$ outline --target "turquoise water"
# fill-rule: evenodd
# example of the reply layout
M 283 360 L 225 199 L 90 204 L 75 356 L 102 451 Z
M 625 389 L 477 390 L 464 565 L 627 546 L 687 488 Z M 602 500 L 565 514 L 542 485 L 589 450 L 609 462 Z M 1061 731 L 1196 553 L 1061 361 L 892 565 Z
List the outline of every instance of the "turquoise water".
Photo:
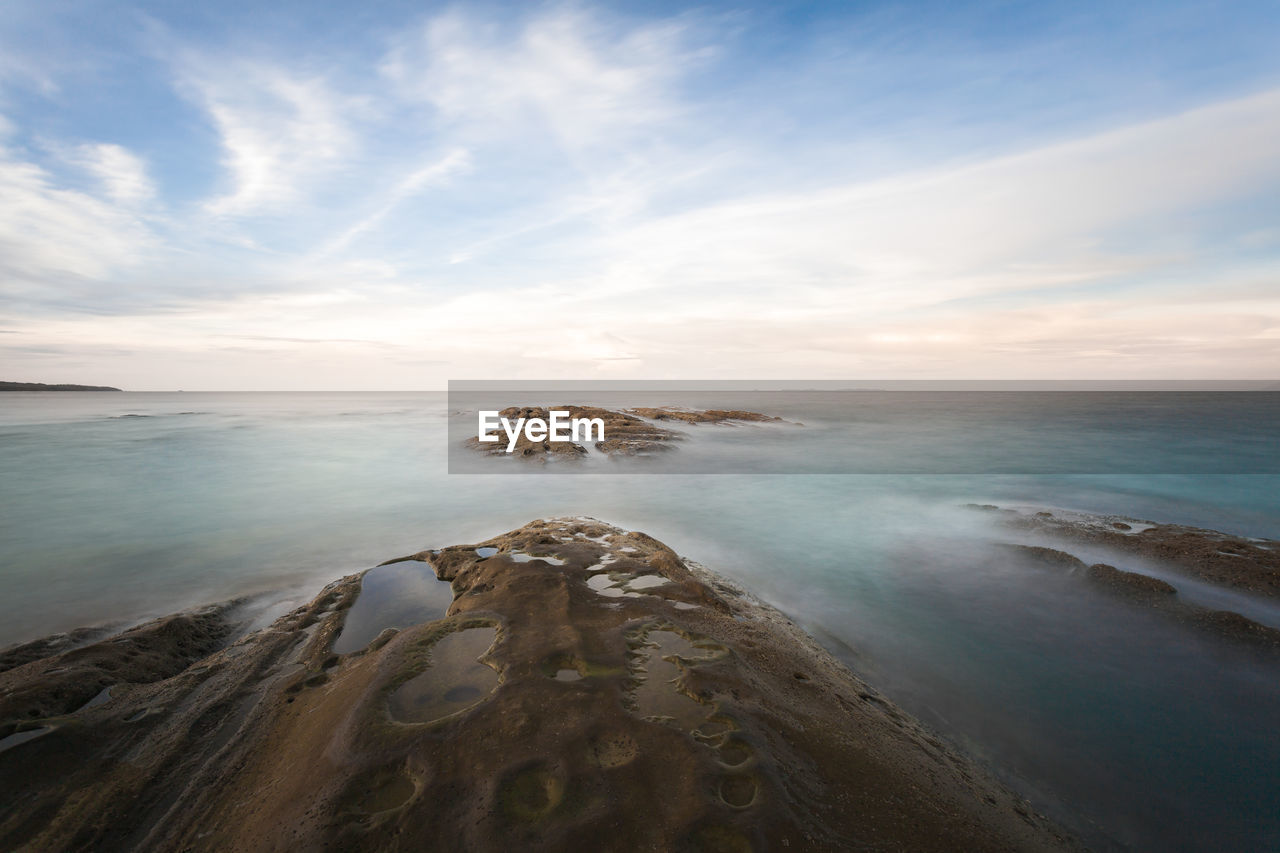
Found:
M 527 467 L 514 458 L 502 467 L 468 449 L 464 441 L 479 431 L 475 411 L 571 402 L 611 408 L 676 405 L 697 408 L 782 412 L 787 422 L 746 427 L 687 425 L 667 420 L 661 425 L 691 439 L 716 432 L 717 441 L 685 441 L 679 454 L 665 454 L 652 459 L 641 469 L 650 473 L 1035 474 L 1280 474 L 1274 427 L 1280 423 L 1280 392 L 1149 391 L 765 390 L 652 390 L 653 383 L 617 382 L 607 389 L 545 388 L 553 383 L 498 383 L 479 391 L 451 387 L 449 398 L 451 442 L 450 472 L 525 471 Z M 582 464 L 553 468 L 560 473 L 607 473 L 618 467 L 594 452 Z
M 994 415 L 978 406 L 957 424 L 938 403 L 928 437 L 942 466 L 920 464 L 919 427 L 896 429 L 901 402 L 878 407 L 868 396 L 756 399 L 756 406 L 808 424 L 802 431 L 733 429 L 696 434 L 681 452 L 715 458 L 722 469 L 759 470 L 757 461 L 786 455 L 809 470 L 849 470 L 850 459 L 868 459 L 858 435 L 874 439 L 876 465 L 899 474 L 506 476 L 447 474 L 444 394 L 6 394 L 0 396 L 0 644 L 109 619 L 133 619 L 245 593 L 265 593 L 264 602 L 310 597 L 328 580 L 424 548 L 482 540 L 539 517 L 584 514 L 648 532 L 684 554 L 735 577 L 806 624 L 873 684 L 992 766 L 1042 808 L 1074 824 L 1095 844 L 1152 849 L 1276 849 L 1280 844 L 1280 683 L 1275 660 L 1223 645 L 1101 595 L 1075 578 L 1013 564 L 990 545 L 1007 537 L 962 503 L 1037 504 L 1200 525 L 1252 536 L 1280 537 L 1280 475 L 1234 472 L 1274 469 L 1275 395 L 1162 397 L 1145 401 L 1144 436 L 1172 436 L 1166 465 L 1109 418 L 1091 425 L 1089 412 L 1111 411 L 1096 398 L 1078 404 L 1070 432 L 1092 434 L 1090 474 L 953 473 L 956 448 L 970 448 L 988 461 L 973 470 L 1001 470 L 1013 447 L 1052 454 L 1064 420 L 1038 405 Z M 1280 625 L 1275 609 L 1263 601 L 1251 615 Z M 1140 451 L 1146 473 L 1095 473 L 1122 470 Z

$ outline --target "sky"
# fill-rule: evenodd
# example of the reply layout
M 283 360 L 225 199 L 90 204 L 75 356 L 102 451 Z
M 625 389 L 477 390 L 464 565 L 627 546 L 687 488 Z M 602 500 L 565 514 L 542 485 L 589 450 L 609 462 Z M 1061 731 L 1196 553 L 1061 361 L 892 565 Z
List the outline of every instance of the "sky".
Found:
M 0 380 L 110 384 L 132 390 L 434 390 L 450 379 L 1280 379 L 1280 11 L 1273 2 L 869 3 L 221 3 L 6 0 L 0 19 Z

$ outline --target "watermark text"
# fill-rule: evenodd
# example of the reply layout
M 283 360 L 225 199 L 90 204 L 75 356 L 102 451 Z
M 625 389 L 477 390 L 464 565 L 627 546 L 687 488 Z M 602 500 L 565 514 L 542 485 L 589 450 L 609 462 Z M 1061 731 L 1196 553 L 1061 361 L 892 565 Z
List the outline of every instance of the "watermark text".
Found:
M 502 438 L 496 431 L 500 426 L 508 440 L 505 453 L 513 453 L 522 432 L 527 440 L 534 443 L 546 440 L 554 442 L 571 442 L 578 443 L 604 440 L 604 421 L 600 418 L 573 418 L 568 410 L 549 410 L 549 421 L 536 417 L 531 418 L 519 417 L 513 422 L 508 418 L 501 416 L 498 410 L 480 410 L 478 414 L 478 441 L 486 443 L 498 443 Z

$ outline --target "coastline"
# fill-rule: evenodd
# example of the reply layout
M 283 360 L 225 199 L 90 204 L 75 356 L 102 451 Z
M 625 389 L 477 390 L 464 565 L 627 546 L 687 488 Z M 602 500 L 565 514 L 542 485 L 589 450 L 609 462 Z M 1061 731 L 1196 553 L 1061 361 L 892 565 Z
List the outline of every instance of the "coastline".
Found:
M 98 386 L 74 384 L 53 384 L 22 382 L 0 381 L 0 392 L 123 392 L 120 388 L 109 386 Z
M 430 848 L 448 836 L 451 849 L 565 849 L 565 845 L 603 849 L 843 849 L 862 843 L 926 849 L 1072 849 L 1066 834 L 847 670 L 785 616 L 722 577 L 647 537 L 587 518 L 540 521 L 483 542 L 402 557 L 452 583 L 452 602 L 444 619 L 381 631 L 366 647 L 339 656 L 332 651 L 368 571 L 333 582 L 310 604 L 210 652 L 233 633 L 236 602 L 177 615 L 1 672 L 3 732 L 4 800 L 14 806 L 0 824 L 0 837 L 7 845 L 46 848 L 248 849 L 342 845 L 343 849 Z M 411 688 L 416 679 L 448 682 L 439 690 Z M 469 636 L 485 641 L 462 650 L 456 644 Z

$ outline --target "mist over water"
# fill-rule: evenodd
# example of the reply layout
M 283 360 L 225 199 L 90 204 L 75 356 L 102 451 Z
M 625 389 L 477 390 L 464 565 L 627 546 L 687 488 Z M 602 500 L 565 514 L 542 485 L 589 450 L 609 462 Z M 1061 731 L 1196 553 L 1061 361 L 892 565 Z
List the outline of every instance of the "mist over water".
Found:
M 655 384 L 619 382 L 606 389 L 545 388 L 543 383 L 461 383 L 449 390 L 450 472 L 528 472 L 518 459 L 477 456 L 464 442 L 478 434 L 477 413 L 515 406 L 594 405 L 616 410 L 640 406 L 781 412 L 785 422 L 742 425 L 691 425 L 665 419 L 660 426 L 690 440 L 714 431 L 717 441 L 684 441 L 679 454 L 656 454 L 641 470 L 647 473 L 896 474 L 1280 474 L 1280 454 L 1275 453 L 1274 428 L 1280 421 L 1280 393 L 1227 391 L 845 390 L 658 390 L 631 386 Z M 579 465 L 547 467 L 548 473 L 609 473 L 619 469 L 615 461 L 592 451 Z
M 1280 684 L 1273 662 L 1101 593 L 1077 576 L 1018 560 L 994 543 L 1023 540 L 961 505 L 970 502 L 1060 507 L 1197 525 L 1244 535 L 1280 538 L 1280 475 L 1196 472 L 1273 470 L 1276 461 L 1257 431 L 1273 420 L 1275 394 L 1222 401 L 1238 408 L 1220 430 L 1199 399 L 1150 398 L 1145 430 L 1173 435 L 1166 473 L 1038 473 L 931 473 L 926 460 L 901 457 L 920 443 L 894 441 L 896 410 L 867 396 L 758 402 L 756 408 L 806 423 L 805 429 L 696 427 L 681 450 L 657 462 L 678 471 L 679 459 L 696 457 L 742 471 L 767 470 L 782 458 L 811 471 L 838 470 L 856 454 L 898 474 L 563 476 L 447 475 L 444 394 L 8 394 L 0 399 L 0 645 L 113 618 L 130 620 L 246 593 L 268 593 L 263 602 L 314 594 L 327 580 L 424 548 L 479 541 L 540 517 L 585 514 L 656 536 L 682 554 L 736 578 L 801 621 L 877 688 L 993 766 L 1041 808 L 1070 821 L 1095 844 L 1119 843 L 1146 849 L 1274 849 L 1280 845 Z M 1018 411 L 1007 435 L 992 432 L 1010 418 L 936 419 L 929 428 L 939 445 L 983 455 L 987 471 L 1019 447 L 1042 452 L 1064 428 L 1060 414 L 1031 407 Z M 1070 429 L 1115 439 L 1090 454 L 1133 459 L 1130 437 L 1078 419 L 1107 409 L 1095 400 L 1077 411 Z M 1222 592 L 1167 574 L 1185 597 L 1225 606 Z M 1078 557 L 1156 573 L 1169 569 L 1079 550 Z M 1237 602 L 1253 618 L 1278 624 L 1269 602 Z

